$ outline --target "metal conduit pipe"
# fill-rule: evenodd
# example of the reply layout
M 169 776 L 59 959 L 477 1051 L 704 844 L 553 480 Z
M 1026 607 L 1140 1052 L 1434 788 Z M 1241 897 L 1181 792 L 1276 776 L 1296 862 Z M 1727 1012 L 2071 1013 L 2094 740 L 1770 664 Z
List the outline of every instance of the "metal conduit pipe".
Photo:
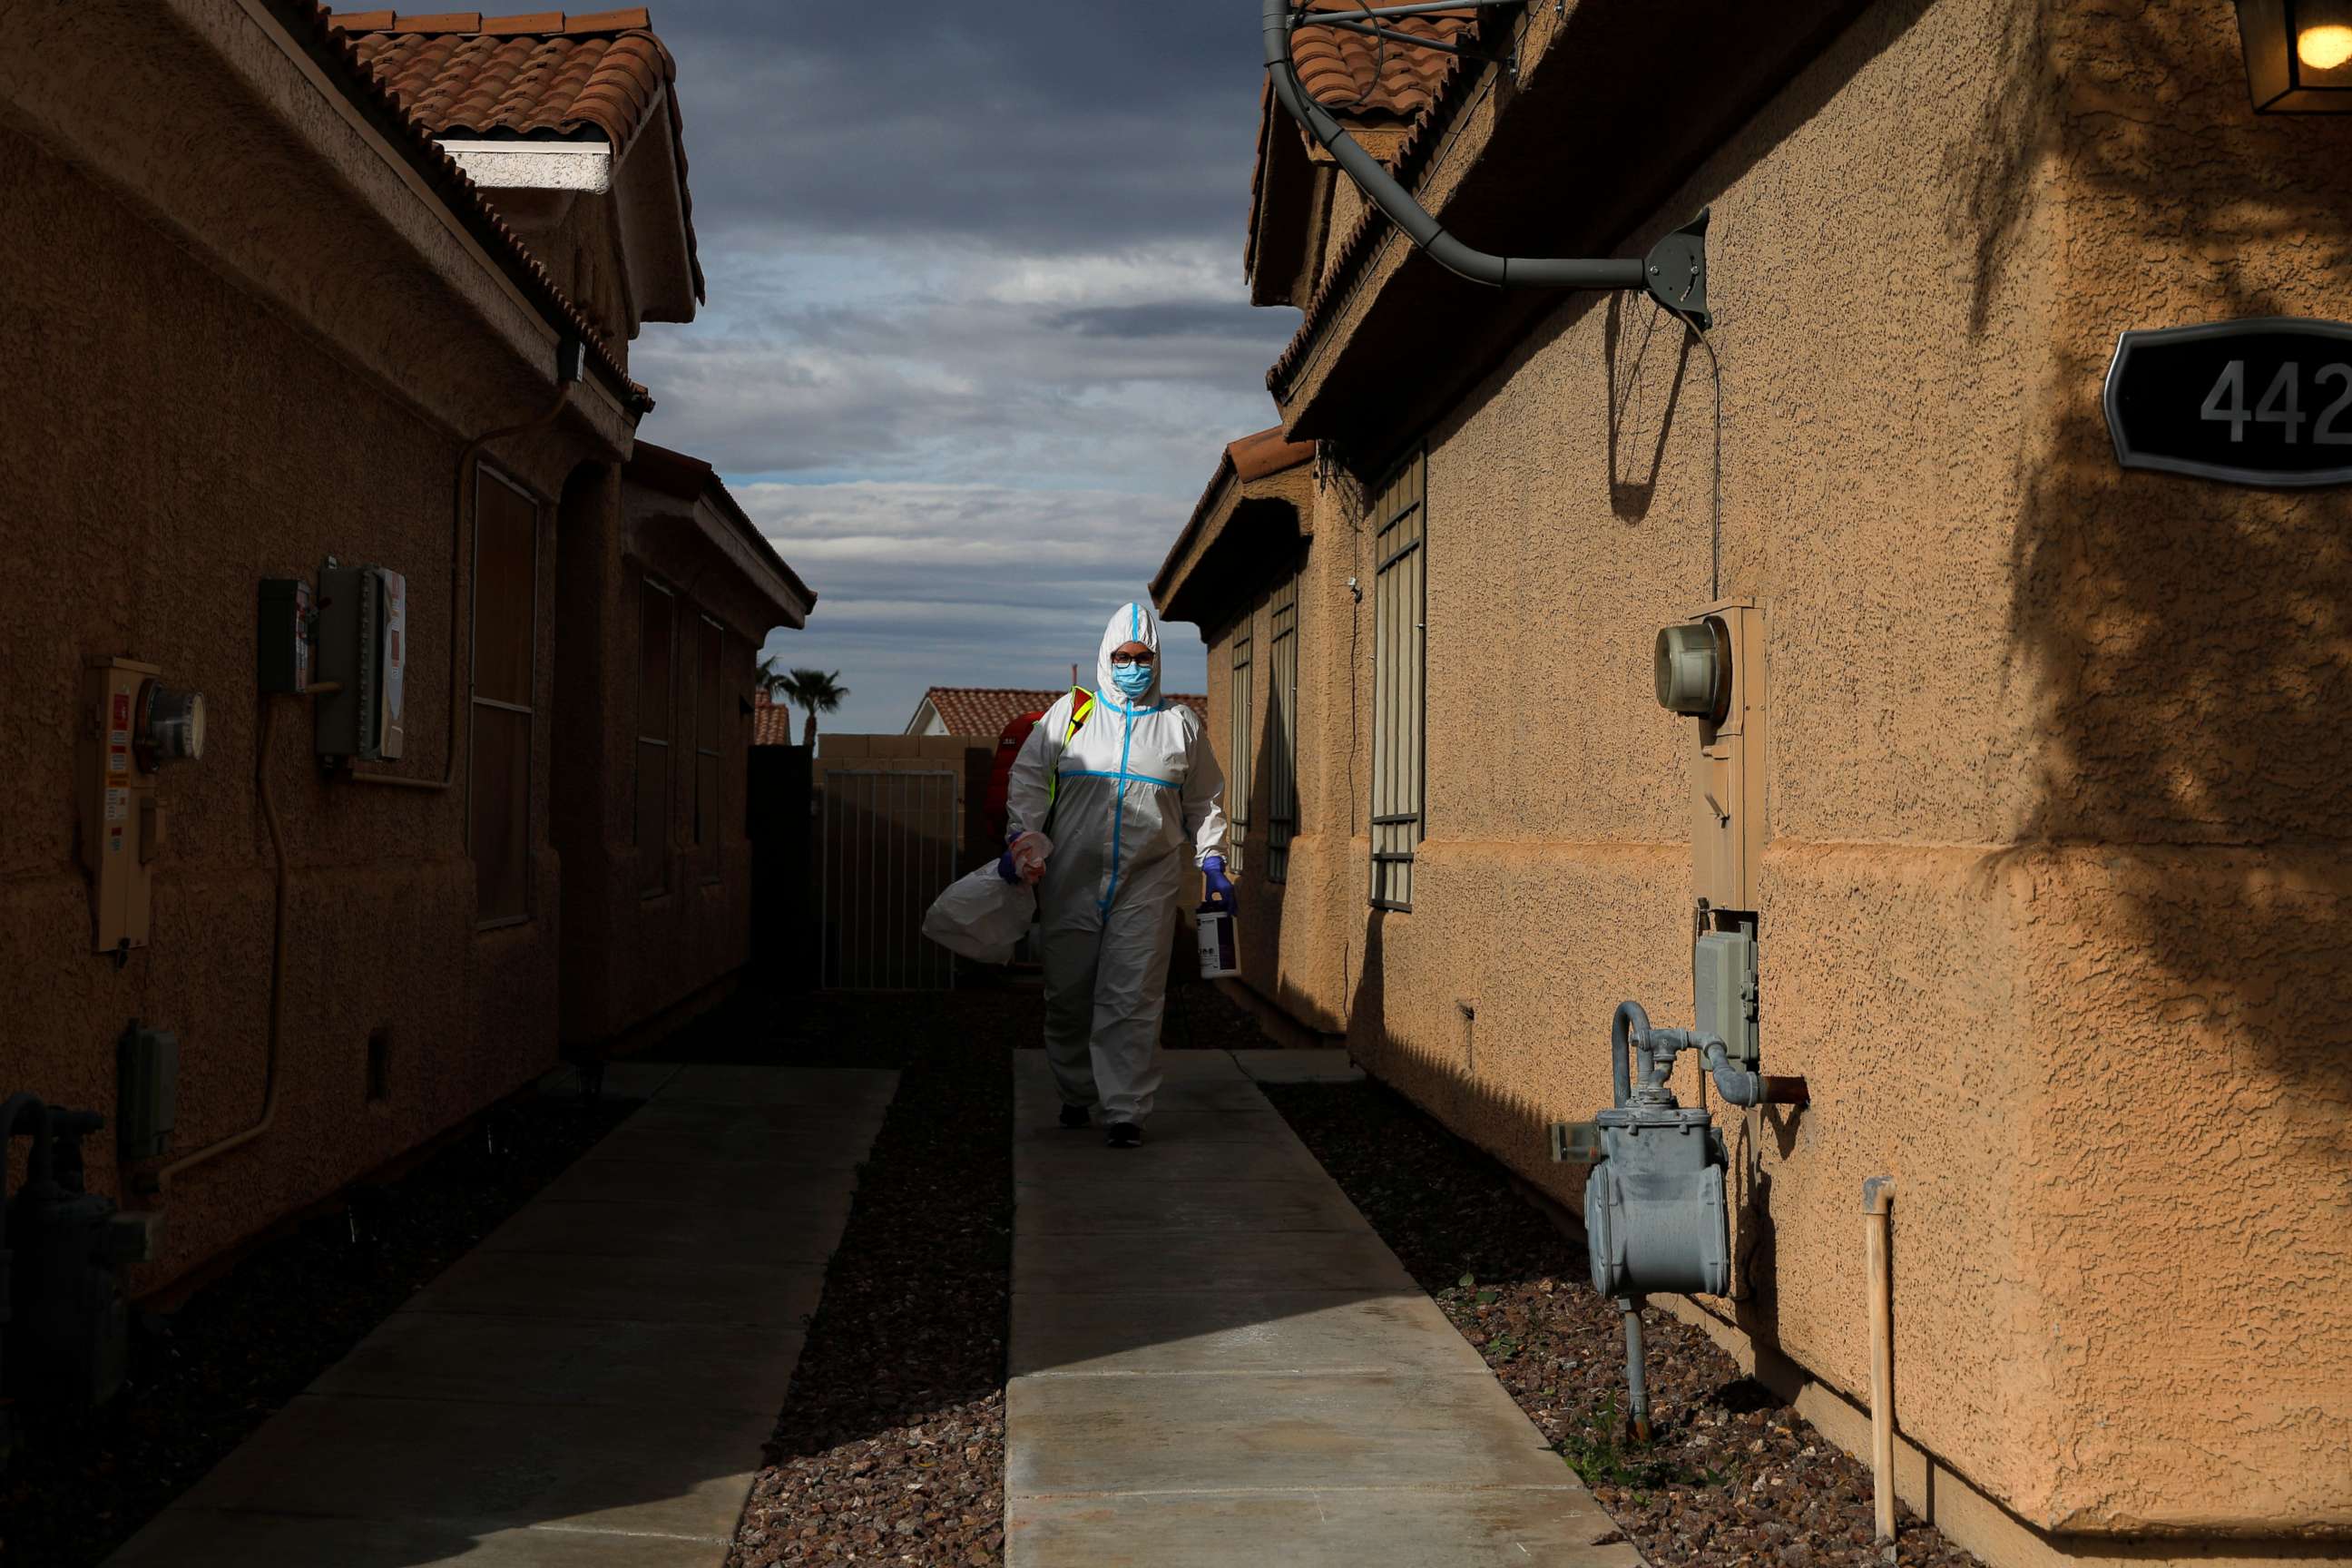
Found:
M 1876 1542 L 1887 1562 L 1895 1561 L 1895 1504 L 1894 1454 L 1891 1247 L 1891 1212 L 1895 1195 L 1895 1179 L 1890 1175 L 1869 1178 L 1864 1184 L 1867 1285 L 1870 1317 L 1872 1457 Z
M 1620 1005 L 1612 1019 L 1612 1077 L 1616 1106 L 1622 1108 L 1639 1099 L 1663 1103 L 1675 1057 L 1683 1050 L 1697 1050 L 1721 1097 L 1731 1105 L 1746 1108 L 1767 1102 L 1807 1103 L 1804 1079 L 1769 1078 L 1732 1065 L 1727 1045 L 1717 1036 L 1695 1030 L 1652 1029 L 1644 1008 L 1630 1000 Z
M 1264 60 L 1274 93 L 1287 111 L 1322 145 L 1377 207 L 1437 263 L 1468 280 L 1498 287 L 1554 288 L 1643 291 L 1703 329 L 1712 324 L 1706 306 L 1704 240 L 1707 214 L 1660 241 L 1646 258 L 1536 258 L 1502 257 L 1470 247 L 1454 236 L 1303 87 L 1292 57 L 1290 34 L 1302 21 L 1291 0 L 1261 0 Z M 1415 14 L 1433 7 L 1375 8 L 1359 13 L 1339 13 L 1339 19 Z
M 289 873 L 281 824 L 269 784 L 268 765 L 275 705 L 272 696 L 263 696 L 256 752 L 256 794 L 271 845 L 273 858 L 273 933 L 265 1046 L 265 1079 L 262 1107 L 255 1121 L 240 1131 L 191 1152 L 139 1178 L 136 1184 L 142 1193 L 162 1194 L 173 1176 L 257 1139 L 272 1126 L 278 1105 L 280 1080 L 278 1067 L 283 1022 L 289 894 Z M 318 694 L 316 687 L 306 689 L 305 695 Z

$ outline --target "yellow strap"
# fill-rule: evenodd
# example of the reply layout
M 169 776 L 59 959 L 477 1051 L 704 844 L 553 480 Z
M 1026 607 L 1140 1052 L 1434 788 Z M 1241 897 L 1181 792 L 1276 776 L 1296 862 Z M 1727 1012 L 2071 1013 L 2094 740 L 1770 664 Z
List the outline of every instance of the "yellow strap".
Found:
M 1082 688 L 1075 687 L 1071 690 L 1072 703 L 1071 715 L 1063 743 L 1066 751 L 1070 742 L 1090 716 L 1096 704 L 1095 695 Z M 1058 784 L 1058 766 L 1049 775 L 1049 807 L 1057 799 Z

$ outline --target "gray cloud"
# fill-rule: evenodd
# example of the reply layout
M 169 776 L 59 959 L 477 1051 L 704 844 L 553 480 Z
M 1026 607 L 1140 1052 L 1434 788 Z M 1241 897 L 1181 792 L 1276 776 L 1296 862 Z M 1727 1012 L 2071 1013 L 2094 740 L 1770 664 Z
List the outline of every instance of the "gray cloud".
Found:
M 1141 597 L 1188 511 L 1185 503 L 1115 490 L 1040 491 L 1010 487 L 860 481 L 831 485 L 758 484 L 738 488 L 745 509 L 823 596 L 805 631 L 777 633 L 768 646 L 789 663 L 843 669 L 853 694 L 832 725 L 845 731 L 898 730 L 929 684 L 1051 687 L 1067 679 L 1072 661 L 1089 666 L 1106 616 L 1121 602 Z M 1202 690 L 1206 658 L 1196 639 L 1171 637 L 1170 679 L 1178 689 Z
M 771 639 L 789 663 L 840 669 L 853 695 L 831 728 L 898 730 L 929 684 L 1055 685 L 1091 658 L 1104 615 L 1141 595 L 1227 441 L 1273 422 L 1262 374 L 1296 323 L 1296 311 L 1250 309 L 1239 267 L 1260 93 L 1255 10 L 1244 1 L 1035 0 L 982 10 L 937 0 L 822 6 L 799 0 L 658 0 L 654 21 L 675 55 L 709 306 L 690 327 L 650 327 L 632 347 L 632 367 L 660 400 L 645 434 L 712 460 L 821 598 L 808 628 Z M 1199 690 L 1206 667 L 1196 639 L 1171 638 L 1171 680 Z
M 655 11 L 660 33 L 679 58 L 699 218 L 708 205 L 718 233 L 748 226 L 791 232 L 969 236 L 1034 250 L 1088 249 L 1108 232 L 1148 240 L 1223 231 L 1237 267 L 1259 85 L 1256 13 L 1247 4 L 1143 4 L 1134 0 L 1024 0 L 1017 6 L 978 7 L 933 0 L 818 5 L 803 0 L 669 0 Z

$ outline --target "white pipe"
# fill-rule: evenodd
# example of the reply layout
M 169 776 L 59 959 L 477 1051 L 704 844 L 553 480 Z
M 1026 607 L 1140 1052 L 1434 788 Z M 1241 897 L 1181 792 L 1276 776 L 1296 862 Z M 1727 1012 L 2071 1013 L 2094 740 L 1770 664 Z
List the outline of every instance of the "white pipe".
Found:
M 1891 1216 L 1895 1184 L 1891 1175 L 1869 1178 L 1864 1184 L 1867 1285 L 1870 1315 L 1872 1455 L 1876 1542 L 1887 1562 L 1895 1561 L 1895 1495 L 1894 1468 L 1893 1355 L 1892 1342 Z

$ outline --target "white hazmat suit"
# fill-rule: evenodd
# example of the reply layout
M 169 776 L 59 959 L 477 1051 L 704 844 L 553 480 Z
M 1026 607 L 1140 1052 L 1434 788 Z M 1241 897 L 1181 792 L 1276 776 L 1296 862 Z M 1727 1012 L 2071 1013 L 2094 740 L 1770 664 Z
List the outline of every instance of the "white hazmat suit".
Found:
M 1195 710 L 1166 700 L 1156 659 L 1151 688 L 1130 703 L 1113 682 L 1111 652 L 1129 642 L 1160 650 L 1160 627 L 1150 607 L 1129 603 L 1111 616 L 1098 651 L 1092 710 L 1066 746 L 1076 692 L 1059 699 L 1027 737 L 1009 773 L 1008 809 L 1013 831 L 1045 830 L 1055 846 L 1037 888 L 1042 931 L 1046 1050 L 1065 1104 L 1099 1107 L 1106 1121 L 1143 1123 L 1160 1082 L 1157 1049 L 1179 903 L 1200 863 L 1224 851 L 1223 778 Z

